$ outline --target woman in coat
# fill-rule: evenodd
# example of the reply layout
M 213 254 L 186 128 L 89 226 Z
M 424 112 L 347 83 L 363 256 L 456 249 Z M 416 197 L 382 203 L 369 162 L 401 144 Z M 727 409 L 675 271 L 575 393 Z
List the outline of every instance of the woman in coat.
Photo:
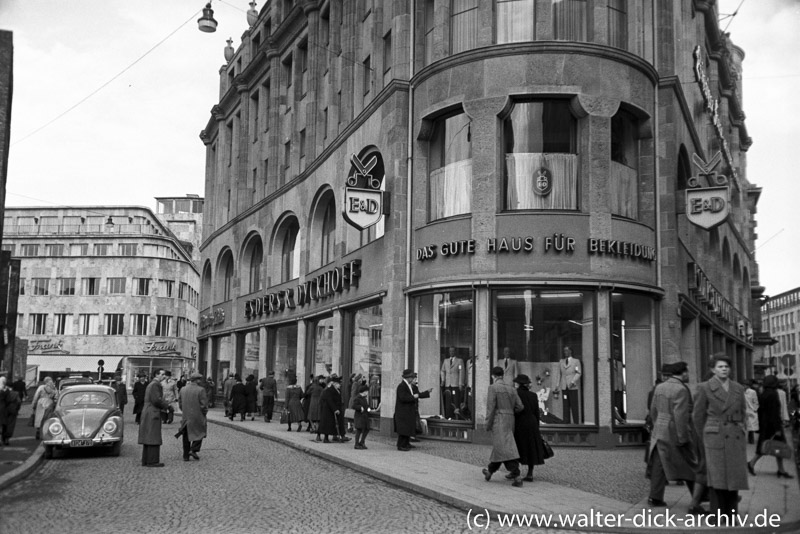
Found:
M 257 398 L 258 394 L 255 382 L 255 376 L 251 374 L 246 377 L 245 389 L 246 397 L 246 414 L 250 415 L 252 421 L 254 421 L 254 416 L 257 410 Z
M 515 419 L 514 436 L 520 456 L 520 464 L 527 465 L 527 473 L 523 481 L 533 481 L 532 473 L 535 465 L 543 465 L 545 453 L 540 430 L 538 395 L 529 390 L 531 379 L 526 374 L 519 374 L 513 381 L 518 384 L 517 393 L 524 407 L 523 411 L 515 413 Z
M 764 441 L 773 438 L 780 441 L 786 441 L 781 415 L 781 406 L 777 391 L 778 385 L 778 378 L 773 375 L 767 375 L 763 381 L 763 391 L 758 400 L 758 423 L 760 430 L 754 458 L 748 462 L 747 468 L 752 476 L 756 476 L 755 469 L 756 462 L 763 456 L 761 452 Z M 776 457 L 778 478 L 794 478 L 783 467 L 783 458 Z
M 736 514 L 739 490 L 748 489 L 745 428 L 746 406 L 743 386 L 729 379 L 731 361 L 724 355 L 715 355 L 711 362 L 712 377 L 708 381 L 698 384 L 693 414 L 693 420 L 704 449 L 708 487 L 712 489 L 711 500 L 712 513 L 717 510 L 724 514 Z
M 57 393 L 55 385 L 51 377 L 47 376 L 44 380 L 44 384 L 40 385 L 37 389 L 32 400 L 32 406 L 34 410 L 34 425 L 36 429 L 35 438 L 41 440 L 41 426 L 45 418 L 53 408 L 57 397 Z
M 325 378 L 320 374 L 305 392 L 305 398 L 309 400 L 309 405 L 307 417 L 309 424 L 310 431 L 318 433 L 318 429 L 320 417 L 320 398 L 325 388 Z
M 329 379 L 329 383 L 321 395 L 320 400 L 320 421 L 316 439 L 325 443 L 330 443 L 329 435 L 334 435 L 334 441 L 340 441 L 339 418 L 343 417 L 344 408 L 340 391 L 342 378 L 334 373 Z M 324 440 L 319 436 L 324 435 Z
M 746 429 L 748 433 L 748 443 L 752 444 L 754 440 L 753 441 L 754 434 L 759 432 L 759 416 L 758 411 L 759 407 L 758 392 L 756 391 L 757 383 L 755 380 L 751 380 L 745 390 L 746 412 Z
M 293 376 L 289 378 L 285 396 L 286 408 L 288 412 L 288 431 L 292 431 L 292 423 L 296 421 L 298 433 L 302 430 L 302 422 L 305 418 L 302 406 L 303 388 L 297 385 L 297 378 Z
M 247 391 L 238 373 L 234 378 L 234 384 L 231 388 L 230 395 L 230 402 L 231 408 L 229 418 L 232 422 L 237 413 L 241 415 L 241 421 L 245 421 L 245 414 L 247 410 Z

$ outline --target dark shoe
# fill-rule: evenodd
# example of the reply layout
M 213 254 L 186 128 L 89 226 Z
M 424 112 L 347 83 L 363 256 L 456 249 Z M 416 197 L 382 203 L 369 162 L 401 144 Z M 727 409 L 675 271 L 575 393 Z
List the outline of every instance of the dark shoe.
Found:
M 757 476 L 754 469 L 754 465 L 750 462 L 747 462 L 747 469 L 751 476 Z
M 514 480 L 514 482 L 512 484 L 513 487 L 522 487 L 523 485 L 523 481 L 521 477 L 516 477 Z
M 410 442 L 419 442 L 420 440 L 414 437 L 411 437 L 410 440 Z
M 229 421 L 233 421 L 233 416 L 232 416 L 227 417 L 231 420 Z
M 357 449 L 360 450 L 365 448 L 358 443 L 357 442 L 354 446 L 354 449 Z
M 353 438 L 351 438 L 347 436 L 342 436 L 341 438 L 341 442 L 343 442 L 343 443 L 351 440 Z
M 528 475 L 522 479 L 525 481 L 528 482 L 533 482 L 533 477 L 532 475 Z
M 269 423 L 270 421 L 265 415 L 264 420 L 265 423 Z
M 190 461 L 190 458 L 188 456 L 184 456 L 183 459 L 183 461 L 188 462 Z
M 489 482 L 492 476 L 492 472 L 490 472 L 487 468 L 483 468 L 485 469 L 482 469 L 482 472 L 486 481 Z
M 363 444 L 362 443 L 360 448 L 363 450 L 367 450 L 369 448 L 367 447 Z
M 317 434 L 315 441 L 317 442 L 321 442 L 322 440 L 320 436 L 318 435 Z
M 166 465 L 163 463 L 157 463 L 153 464 L 146 464 L 146 467 L 163 467 Z
M 790 479 L 794 478 L 793 476 L 788 473 L 784 471 L 778 471 L 777 474 L 778 478 L 785 478 Z
M 325 438 L 322 442 L 328 444 L 332 442 L 329 439 Z
M 652 506 L 661 507 L 666 507 L 667 503 L 664 501 L 660 499 L 648 498 L 648 504 Z
M 410 450 L 410 448 L 404 447 L 397 447 L 397 450 L 404 452 L 409 452 Z
M 303 431 L 302 430 L 302 425 L 298 425 L 298 427 L 296 431 L 299 432 Z
M 517 475 L 516 475 L 512 473 L 508 473 L 505 477 L 507 480 L 511 480 L 515 479 Z
M 416 446 L 408 444 L 410 445 L 407 446 L 411 449 L 413 449 L 417 448 Z
M 196 460 L 200 460 L 200 459 L 197 453 L 193 451 L 192 450 L 189 454 L 190 456 Z
M 251 421 L 254 421 L 255 420 L 254 415 L 252 418 L 251 416 Z
M 702 507 L 700 506 L 690 506 L 688 510 L 688 513 L 694 515 L 705 515 L 709 513 L 709 512 Z
M 289 432 L 293 431 L 292 430 L 291 426 L 289 426 L 288 429 Z
M 334 436 L 332 439 L 333 442 L 337 442 L 337 443 L 341 442 L 341 440 L 339 436 Z

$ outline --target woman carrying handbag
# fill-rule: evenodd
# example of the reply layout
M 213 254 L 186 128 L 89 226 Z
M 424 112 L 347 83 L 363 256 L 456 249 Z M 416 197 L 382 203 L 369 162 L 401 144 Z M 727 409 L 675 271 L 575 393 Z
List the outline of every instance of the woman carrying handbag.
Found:
M 776 441 L 786 442 L 781 416 L 781 407 L 777 389 L 779 380 L 773 375 L 769 375 L 764 378 L 763 385 L 763 391 L 758 400 L 759 404 L 758 412 L 759 422 L 759 437 L 756 448 L 756 456 L 748 462 L 747 467 L 750 475 L 756 476 L 755 467 L 756 463 L 764 454 L 764 444 L 768 441 Z M 782 456 L 776 456 L 777 469 L 776 475 L 780 478 L 794 478 L 784 468 Z

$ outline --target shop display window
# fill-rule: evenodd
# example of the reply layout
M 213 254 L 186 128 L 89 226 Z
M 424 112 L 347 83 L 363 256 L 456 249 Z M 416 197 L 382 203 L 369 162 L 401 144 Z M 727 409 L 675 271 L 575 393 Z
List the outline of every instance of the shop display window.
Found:
M 414 297 L 412 302 L 413 318 L 413 352 L 417 368 L 419 390 L 424 391 L 432 388 L 430 398 L 420 400 L 419 410 L 421 418 L 429 420 L 443 420 L 472 422 L 474 410 L 474 366 L 475 362 L 474 341 L 474 294 L 471 290 L 430 294 Z
M 273 365 L 272 369 L 275 373 L 275 377 L 279 398 L 285 399 L 285 392 L 289 377 L 297 377 L 296 373 L 297 369 L 297 352 L 298 330 L 297 324 L 291 324 L 274 329 L 273 336 L 272 350 Z
M 611 370 L 615 424 L 644 423 L 648 410 L 647 402 L 648 394 L 653 387 L 654 313 L 654 303 L 652 297 L 634 294 L 612 293 L 612 309 Z
M 576 121 L 569 108 L 569 103 L 564 100 L 547 100 L 538 102 L 517 102 L 504 122 L 503 135 L 505 158 L 505 210 L 545 209 L 574 210 L 578 208 L 578 159 L 576 147 Z
M 430 142 L 429 165 L 429 207 L 430 221 L 471 212 L 472 170 L 471 131 L 471 122 L 468 116 L 461 113 L 435 120 L 433 132 Z
M 369 386 L 368 400 L 370 408 L 379 410 L 381 403 L 382 337 L 383 325 L 382 305 L 378 304 L 356 310 L 351 313 L 351 373 L 363 375 L 362 382 Z
M 256 330 L 256 331 L 247 332 L 244 337 L 244 360 L 242 376 L 243 379 L 251 374 L 258 378 L 259 374 L 258 370 L 259 366 L 260 336 L 260 332 Z
M 341 375 L 341 370 L 338 365 L 336 369 L 333 368 L 333 348 L 335 324 L 332 316 L 313 320 L 308 323 L 309 349 L 313 357 L 312 366 L 308 373 L 309 375 L 313 372 L 315 376 L 322 375 L 326 377 L 334 372 Z
M 531 390 L 538 394 L 541 420 L 542 424 L 596 424 L 596 412 L 594 338 L 594 292 L 564 291 L 544 291 L 532 289 L 516 289 L 505 291 L 495 291 L 493 297 L 493 345 L 492 366 L 500 366 L 506 370 L 505 382 L 511 383 L 517 374 L 526 374 L 532 381 Z

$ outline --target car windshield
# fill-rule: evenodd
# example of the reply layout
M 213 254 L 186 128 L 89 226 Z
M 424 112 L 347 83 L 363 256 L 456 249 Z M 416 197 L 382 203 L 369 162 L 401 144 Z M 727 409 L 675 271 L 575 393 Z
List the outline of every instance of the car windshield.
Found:
M 65 407 L 81 405 L 90 405 L 112 407 L 114 403 L 111 395 L 105 392 L 95 391 L 87 392 L 86 390 L 81 392 L 67 392 L 63 394 L 59 403 L 60 406 Z

